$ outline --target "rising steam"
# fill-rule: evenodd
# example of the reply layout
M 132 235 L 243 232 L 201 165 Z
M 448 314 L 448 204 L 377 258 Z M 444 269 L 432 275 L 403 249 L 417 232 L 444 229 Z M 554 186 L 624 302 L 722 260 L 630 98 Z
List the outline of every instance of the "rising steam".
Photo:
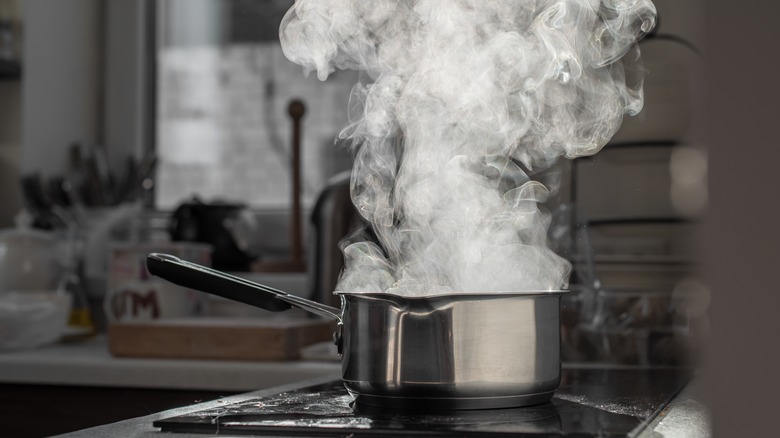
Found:
M 546 244 L 549 215 L 538 207 L 550 196 L 547 188 L 530 177 L 562 156 L 570 158 L 597 153 L 619 128 L 624 114 L 637 114 L 643 105 L 641 69 L 623 68 L 640 61 L 635 42 L 654 27 L 655 6 L 648 0 L 297 0 L 282 22 L 280 34 L 284 55 L 324 80 L 336 69 L 360 69 L 369 77 L 353 88 L 350 104 L 350 124 L 339 136 L 351 139 L 357 154 L 352 175 L 352 199 L 360 214 L 370 225 L 370 239 L 352 239 L 344 249 L 346 265 L 338 289 L 347 292 L 390 292 L 407 295 L 454 292 L 553 290 L 567 287 L 570 263 L 553 253 Z

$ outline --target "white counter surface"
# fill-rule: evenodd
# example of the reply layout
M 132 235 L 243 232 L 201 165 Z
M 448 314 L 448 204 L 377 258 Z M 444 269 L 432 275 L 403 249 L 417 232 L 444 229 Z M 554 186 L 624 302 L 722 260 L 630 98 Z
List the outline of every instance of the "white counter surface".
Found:
M 208 360 L 117 358 L 108 353 L 106 338 L 101 336 L 87 341 L 68 345 L 58 344 L 34 350 L 0 353 L 0 383 L 120 387 L 172 389 L 243 391 L 257 390 L 324 376 L 340 377 L 340 362 L 297 361 L 281 362 L 245 362 Z

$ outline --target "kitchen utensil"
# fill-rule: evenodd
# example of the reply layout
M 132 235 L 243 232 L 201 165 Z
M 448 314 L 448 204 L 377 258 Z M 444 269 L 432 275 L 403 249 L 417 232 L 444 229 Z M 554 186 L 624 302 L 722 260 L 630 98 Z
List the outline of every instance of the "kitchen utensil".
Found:
M 53 204 L 66 209 L 72 207 L 72 200 L 68 192 L 67 184 L 68 184 L 64 177 L 60 176 L 53 176 L 48 181 L 48 194 Z
M 52 200 L 46 192 L 43 180 L 40 174 L 35 173 L 22 176 L 21 181 L 21 187 L 26 206 L 34 218 L 34 226 L 38 228 L 50 230 L 50 229 L 61 228 L 65 226 L 65 220 L 58 214 L 53 211 Z
M 89 154 L 85 158 L 84 164 L 87 177 L 86 180 L 87 186 L 86 188 L 89 201 L 92 206 L 106 207 L 110 205 L 108 197 L 108 187 L 104 185 L 104 181 L 101 179 L 100 166 L 94 153 L 90 150 Z
M 119 203 L 126 202 L 131 202 L 134 198 L 136 189 L 139 184 L 137 181 L 138 164 L 134 156 L 128 156 L 125 160 L 125 167 L 123 177 L 118 184 L 117 193 L 117 199 Z
M 134 200 L 139 198 L 145 202 L 145 203 L 150 201 L 151 192 L 155 184 L 155 171 L 158 164 L 158 157 L 152 152 L 147 152 L 135 170 L 135 180 L 129 195 L 130 199 Z
M 485 293 L 464 293 L 418 297 L 405 297 L 384 293 L 338 293 L 343 304 L 341 309 L 308 300 L 234 276 L 181 260 L 167 254 L 150 254 L 147 258 L 147 267 L 151 273 L 178 284 L 273 311 L 282 311 L 294 306 L 338 322 L 334 339 L 342 355 L 342 373 L 344 384 L 360 405 L 401 408 L 447 409 L 479 409 L 528 405 L 547 402 L 560 383 L 560 298 L 564 291 L 544 291 Z
M 91 149 L 91 154 L 92 162 L 95 166 L 94 170 L 102 190 L 101 196 L 105 204 L 103 204 L 108 206 L 116 204 L 115 193 L 115 181 L 108 163 L 108 159 L 106 155 L 106 147 L 103 145 L 94 145 Z

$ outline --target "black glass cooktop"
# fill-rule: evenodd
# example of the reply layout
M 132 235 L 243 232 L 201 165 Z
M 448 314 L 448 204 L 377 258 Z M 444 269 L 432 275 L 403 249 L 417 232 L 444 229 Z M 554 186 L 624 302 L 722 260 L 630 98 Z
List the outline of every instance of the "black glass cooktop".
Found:
M 564 369 L 561 386 L 551 402 L 536 406 L 507 409 L 437 412 L 375 410 L 354 406 L 351 398 L 339 381 L 301 388 L 154 422 L 162 431 L 213 434 L 246 434 L 284 436 L 394 436 L 402 434 L 408 436 L 537 436 L 604 437 L 636 436 L 679 391 L 688 379 L 689 372 L 671 369 Z

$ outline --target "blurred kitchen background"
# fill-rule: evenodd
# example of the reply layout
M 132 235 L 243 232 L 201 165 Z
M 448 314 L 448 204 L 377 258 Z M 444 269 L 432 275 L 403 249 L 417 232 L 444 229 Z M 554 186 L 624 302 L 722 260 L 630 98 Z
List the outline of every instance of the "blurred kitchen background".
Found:
M 141 263 L 146 252 L 169 252 L 309 298 L 338 306 L 332 293 L 342 261 L 337 244 L 354 222 L 348 196 L 351 153 L 334 139 L 347 122 L 350 89 L 359 78 L 356 72 L 338 72 L 322 83 L 283 56 L 278 39 L 278 25 L 292 0 L 0 0 L 0 299 L 8 300 L 0 312 L 0 389 L 54 397 L 62 387 L 79 388 L 91 401 L 121 393 L 129 400 L 154 391 L 157 411 L 200 389 L 207 397 L 294 381 L 339 369 L 328 343 L 331 327 L 295 313 L 280 315 L 185 290 L 167 291 L 177 299 L 149 298 L 149 290 L 166 288 L 147 276 Z M 572 292 L 564 302 L 563 361 L 649 366 L 694 366 L 709 334 L 709 291 L 699 276 L 696 249 L 699 221 L 707 206 L 707 148 L 693 140 L 701 124 L 693 104 L 701 90 L 703 41 L 698 2 L 656 0 L 660 18 L 657 30 L 640 44 L 646 70 L 645 108 L 639 116 L 627 119 L 618 135 L 597 156 L 559 163 L 563 180 L 555 201 L 547 205 L 553 216 L 551 235 L 555 247 L 573 262 Z M 103 417 L 69 413 L 71 429 L 141 414 L 125 408 Z M 247 337 L 246 345 L 216 346 L 218 336 Z M 45 291 L 71 299 L 64 310 Z M 187 318 L 176 331 L 159 321 Z M 67 311 L 68 326 L 57 325 L 59 313 Z M 262 336 L 271 336 L 277 344 L 257 345 Z

